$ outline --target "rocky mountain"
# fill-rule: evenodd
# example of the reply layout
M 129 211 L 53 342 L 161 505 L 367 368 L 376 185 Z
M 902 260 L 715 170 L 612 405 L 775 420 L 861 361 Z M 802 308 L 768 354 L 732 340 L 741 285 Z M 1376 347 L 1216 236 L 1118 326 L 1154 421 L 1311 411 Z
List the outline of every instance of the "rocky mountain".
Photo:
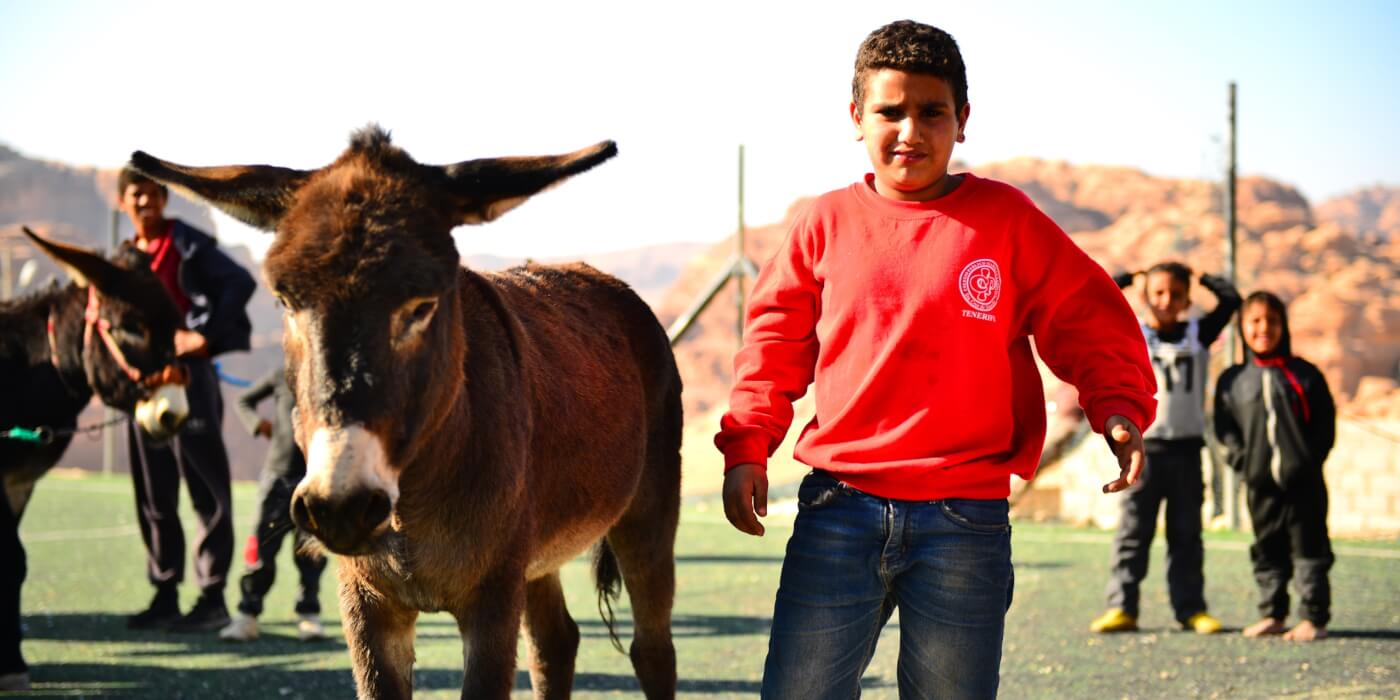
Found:
M 26 259 L 36 252 L 18 232 L 22 224 L 65 241 L 100 249 L 106 249 L 113 220 L 116 172 L 30 159 L 0 144 L 0 245 L 12 246 L 16 259 Z M 169 213 L 207 231 L 214 231 L 207 207 L 173 194 L 168 209 Z M 121 237 L 130 236 L 129 225 L 122 219 Z M 42 271 L 56 270 L 40 255 Z
M 1378 185 L 1328 200 L 1317 207 L 1317 213 L 1320 219 L 1334 223 L 1344 230 L 1355 232 L 1361 236 L 1393 240 L 1400 235 L 1400 188 Z

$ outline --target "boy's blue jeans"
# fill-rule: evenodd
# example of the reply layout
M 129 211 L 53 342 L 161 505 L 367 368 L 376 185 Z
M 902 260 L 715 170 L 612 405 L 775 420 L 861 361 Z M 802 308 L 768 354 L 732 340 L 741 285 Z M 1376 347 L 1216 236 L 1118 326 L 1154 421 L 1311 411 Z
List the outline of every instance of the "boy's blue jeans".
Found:
M 780 700 L 817 698 L 848 699 L 860 696 L 860 677 L 873 656 L 880 631 L 896 607 L 900 610 L 898 681 L 900 698 L 994 698 L 997 693 L 1005 615 L 1011 603 L 1013 585 L 1008 504 L 1005 500 L 902 501 L 877 497 L 851 488 L 822 471 L 812 471 L 800 485 L 798 513 L 782 569 L 761 696 Z

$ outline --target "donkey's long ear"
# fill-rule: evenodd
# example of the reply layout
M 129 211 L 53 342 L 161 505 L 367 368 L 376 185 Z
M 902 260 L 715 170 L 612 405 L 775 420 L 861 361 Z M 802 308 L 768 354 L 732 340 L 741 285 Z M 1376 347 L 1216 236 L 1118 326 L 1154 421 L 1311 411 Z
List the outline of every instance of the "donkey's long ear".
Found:
M 452 192 L 461 204 L 460 224 L 478 224 L 493 220 L 519 205 L 532 196 L 617 155 L 616 143 L 605 141 L 571 153 L 551 156 L 498 158 L 466 161 L 441 167 L 449 179 Z
M 100 290 L 114 281 L 122 272 L 119 268 L 97 253 L 84 248 L 55 242 L 43 238 L 27 227 L 22 227 L 22 231 L 38 248 L 57 262 L 73 279 L 78 286 L 86 287 L 90 284 L 95 286 Z
M 140 151 L 132 153 L 130 166 L 145 175 L 209 203 L 242 222 L 267 231 L 273 231 L 291 204 L 295 193 L 313 172 L 265 165 L 200 167 L 183 166 L 158 159 Z

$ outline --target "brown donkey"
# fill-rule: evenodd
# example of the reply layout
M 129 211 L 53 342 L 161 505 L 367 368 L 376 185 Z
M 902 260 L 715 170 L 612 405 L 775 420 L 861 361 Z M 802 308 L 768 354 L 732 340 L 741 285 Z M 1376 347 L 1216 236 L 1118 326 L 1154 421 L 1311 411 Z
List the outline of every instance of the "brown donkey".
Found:
M 348 150 L 329 166 L 309 172 L 266 166 L 184 167 L 135 152 L 131 165 L 156 179 L 192 193 L 250 224 L 277 233 L 265 262 L 265 278 L 283 305 L 287 376 L 298 398 L 297 441 L 307 453 L 308 472 L 293 496 L 293 518 L 341 558 L 341 609 L 360 697 L 399 698 L 411 696 L 415 620 L 419 611 L 448 611 L 466 640 L 463 698 L 506 698 L 512 687 L 522 613 L 535 697 L 568 697 L 580 635 L 564 604 L 558 569 L 596 543 L 600 602 L 624 580 L 635 612 L 632 663 L 647 697 L 673 697 L 677 685 L 670 628 L 680 476 L 681 384 L 665 333 L 645 303 L 622 282 L 585 265 L 519 267 L 496 275 L 463 269 L 449 232 L 457 225 L 488 222 L 540 192 L 615 155 L 611 141 L 561 156 L 472 160 L 445 166 L 419 165 L 374 125 L 353 136 Z

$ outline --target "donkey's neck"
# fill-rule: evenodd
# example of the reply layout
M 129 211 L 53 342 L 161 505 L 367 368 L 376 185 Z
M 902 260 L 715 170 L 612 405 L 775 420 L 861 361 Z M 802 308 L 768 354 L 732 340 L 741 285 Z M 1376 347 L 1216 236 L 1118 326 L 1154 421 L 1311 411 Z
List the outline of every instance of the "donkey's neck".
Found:
M 525 482 L 526 465 L 520 462 L 526 451 L 528 413 L 519 409 L 521 398 L 510 387 L 518 387 L 519 359 L 515 349 L 510 317 L 486 280 L 462 269 L 456 296 L 438 312 L 460 320 L 461 338 L 469 338 L 458 355 L 444 348 L 438 355 L 444 363 L 461 363 L 463 374 L 443 412 L 441 422 L 426 432 L 425 442 L 412 463 L 400 472 L 402 517 L 437 527 L 461 528 L 463 517 L 484 519 L 488 528 L 508 526 L 502 519 L 518 508 L 517 498 Z M 444 504 L 444 494 L 451 494 L 456 502 Z
M 418 503 L 440 505 L 439 497 L 444 493 L 459 493 L 468 480 L 460 466 L 469 460 L 469 446 L 462 438 L 468 429 L 468 410 L 465 394 L 452 403 L 452 409 L 439 428 L 426 438 L 413 462 L 405 467 L 400 478 L 401 492 L 410 499 L 406 505 Z M 450 519 L 457 516 L 438 507 L 428 507 L 410 515 L 417 517 L 441 517 Z
M 51 375 L 55 387 L 79 409 L 89 401 L 92 395 L 83 366 L 82 347 L 84 296 L 80 288 L 71 283 L 63 287 L 53 287 L 22 299 L 0 305 L 0 359 L 7 371 Z M 50 319 L 54 323 L 52 342 L 49 333 Z M 53 363 L 56 354 L 57 366 Z

